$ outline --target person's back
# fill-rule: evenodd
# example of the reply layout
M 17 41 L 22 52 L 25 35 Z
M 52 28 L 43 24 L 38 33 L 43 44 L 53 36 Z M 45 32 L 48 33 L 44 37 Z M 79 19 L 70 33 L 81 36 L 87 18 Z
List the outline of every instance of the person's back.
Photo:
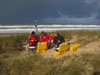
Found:
M 44 35 L 40 36 L 40 41 L 42 42 L 46 42 L 51 41 L 53 37 L 49 34 Z

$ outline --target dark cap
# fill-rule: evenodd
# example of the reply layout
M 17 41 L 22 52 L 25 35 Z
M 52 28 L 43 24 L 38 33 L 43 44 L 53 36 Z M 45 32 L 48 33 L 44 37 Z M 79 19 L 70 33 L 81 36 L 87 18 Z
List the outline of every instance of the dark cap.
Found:
M 31 34 L 34 35 L 35 33 L 36 32 L 32 31 Z
M 46 32 L 42 31 L 41 33 L 44 35 L 46 35 Z

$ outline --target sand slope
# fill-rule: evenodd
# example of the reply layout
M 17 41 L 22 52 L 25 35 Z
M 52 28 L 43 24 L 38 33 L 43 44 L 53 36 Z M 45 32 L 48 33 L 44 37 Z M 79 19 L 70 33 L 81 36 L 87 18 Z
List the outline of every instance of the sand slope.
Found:
M 64 54 L 60 55 L 56 55 L 54 52 L 54 48 L 42 53 L 39 53 L 45 58 L 50 58 L 59 59 L 65 56 L 76 54 L 74 55 L 80 55 L 82 53 L 100 53 L 100 40 L 96 41 L 94 41 L 84 46 L 82 46 L 78 49 L 77 50 L 77 51 L 72 52 L 74 51 L 68 51 Z

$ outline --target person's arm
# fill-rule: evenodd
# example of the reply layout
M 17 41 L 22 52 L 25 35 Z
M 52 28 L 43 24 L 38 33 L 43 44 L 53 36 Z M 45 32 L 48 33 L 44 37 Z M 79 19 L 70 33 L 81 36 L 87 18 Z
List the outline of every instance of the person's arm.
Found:
M 53 38 L 53 42 L 55 45 L 55 38 Z
M 31 42 L 31 40 L 30 35 L 27 39 L 27 43 Z
M 43 42 L 43 38 L 44 37 L 40 36 L 40 42 Z
M 36 43 L 37 41 L 38 43 L 39 39 L 36 35 L 35 40 Z
M 61 36 L 61 42 L 65 42 L 65 40 L 63 36 Z
M 56 44 L 58 43 L 55 37 L 53 39 L 53 43 Z

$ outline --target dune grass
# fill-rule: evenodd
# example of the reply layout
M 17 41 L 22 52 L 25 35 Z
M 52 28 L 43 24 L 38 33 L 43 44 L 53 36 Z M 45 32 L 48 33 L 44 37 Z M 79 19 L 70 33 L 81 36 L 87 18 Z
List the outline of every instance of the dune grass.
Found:
M 0 54 L 7 52 L 11 52 L 18 51 L 18 48 L 21 47 L 22 47 L 22 46 L 26 41 L 26 37 L 27 39 L 28 34 L 17 34 L 19 35 L 10 36 L 0 37 Z
M 99 63 L 100 61 L 98 57 L 100 57 L 100 55 L 91 54 L 85 53 L 87 54 L 82 54 L 81 56 L 77 56 L 75 55 L 63 57 L 62 59 L 43 59 L 39 54 L 33 53 L 31 54 L 33 55 L 28 56 L 26 53 L 26 57 L 22 57 L 18 58 L 19 57 L 18 55 L 15 57 L 11 57 L 14 59 L 8 58 L 4 58 L 3 60 L 3 56 L 1 60 L 0 58 L 0 75 L 93 75 L 98 72 L 100 72 L 100 63 Z M 5 60 L 8 59 L 10 60 Z
M 75 55 L 69 56 L 64 57 L 60 59 L 53 59 L 51 58 L 45 59 L 39 54 L 32 51 L 31 53 L 30 51 L 30 56 L 26 51 L 25 53 L 24 49 L 19 50 L 25 43 L 25 41 L 28 35 L 29 35 L 28 33 L 26 34 L 20 34 L 12 36 L 10 36 L 0 37 L 0 75 L 95 75 L 99 73 L 100 71 L 100 54 L 98 53 L 99 54 L 84 53 L 79 56 Z M 100 31 L 58 31 L 59 33 L 63 35 L 66 40 L 70 41 L 73 37 L 73 36 L 77 36 L 77 41 L 75 42 L 81 43 L 79 44 L 85 45 L 89 43 L 90 42 L 100 39 Z M 48 32 L 53 35 L 54 32 Z

